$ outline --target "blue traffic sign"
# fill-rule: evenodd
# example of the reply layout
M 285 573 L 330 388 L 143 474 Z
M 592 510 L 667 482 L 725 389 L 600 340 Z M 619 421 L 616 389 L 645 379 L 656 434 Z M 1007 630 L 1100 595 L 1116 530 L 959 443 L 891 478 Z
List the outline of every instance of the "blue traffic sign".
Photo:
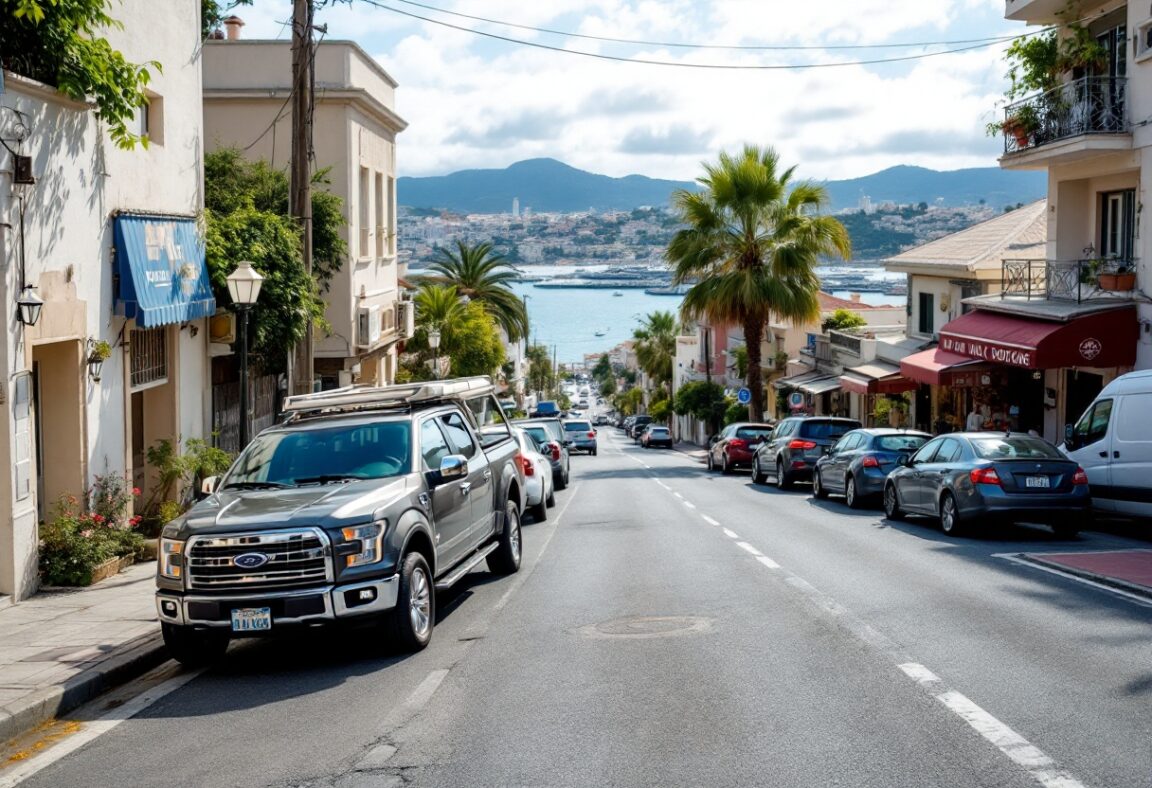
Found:
M 749 389 L 744 386 L 737 391 L 737 399 L 740 404 L 748 405 L 751 401 L 751 393 Z

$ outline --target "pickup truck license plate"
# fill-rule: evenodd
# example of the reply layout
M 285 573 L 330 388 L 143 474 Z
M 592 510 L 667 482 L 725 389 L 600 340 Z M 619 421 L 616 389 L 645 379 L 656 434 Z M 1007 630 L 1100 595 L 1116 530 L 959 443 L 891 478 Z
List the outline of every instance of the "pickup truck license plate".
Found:
M 271 612 L 269 607 L 263 608 L 254 608 L 232 609 L 231 614 L 231 621 L 232 631 L 239 632 L 270 630 L 272 626 Z
M 1025 478 L 1025 486 L 1032 488 L 1050 488 L 1050 479 L 1046 476 L 1029 476 Z

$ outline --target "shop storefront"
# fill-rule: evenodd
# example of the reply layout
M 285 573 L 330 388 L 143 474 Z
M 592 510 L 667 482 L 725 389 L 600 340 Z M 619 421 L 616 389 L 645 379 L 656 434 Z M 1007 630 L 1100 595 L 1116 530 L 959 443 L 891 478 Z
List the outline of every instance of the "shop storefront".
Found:
M 911 355 L 901 361 L 901 374 L 931 388 L 926 399 L 923 392 L 917 400 L 930 402 L 930 413 L 917 413 L 916 426 L 938 432 L 964 428 L 1032 430 L 1055 442 L 1061 439 L 1064 424 L 1073 422 L 1105 383 L 1135 364 L 1137 325 L 1135 309 L 1124 307 L 1081 314 L 1061 320 L 977 310 L 949 322 L 941 329 L 939 347 Z
M 888 411 L 891 415 L 885 423 L 880 423 L 875 414 L 879 412 L 878 401 L 885 399 L 902 403 L 906 401 L 905 394 L 918 389 L 918 383 L 902 374 L 898 366 L 880 361 L 873 362 L 845 369 L 839 380 L 842 389 L 850 398 L 849 415 L 870 427 L 903 426 L 908 422 L 902 411 L 888 407 Z

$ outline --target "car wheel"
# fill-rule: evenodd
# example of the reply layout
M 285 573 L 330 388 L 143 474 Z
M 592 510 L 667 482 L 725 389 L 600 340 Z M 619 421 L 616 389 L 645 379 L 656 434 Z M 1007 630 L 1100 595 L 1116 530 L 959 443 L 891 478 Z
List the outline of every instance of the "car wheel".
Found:
M 710 450 L 707 455 L 707 469 L 710 473 L 715 471 L 715 466 L 714 459 Z
M 894 483 L 888 483 L 885 487 L 883 494 L 883 503 L 886 519 L 897 521 L 904 519 L 904 514 L 899 505 L 898 494 Z
M 778 489 L 786 491 L 792 488 L 793 484 L 792 480 L 785 473 L 782 460 L 778 459 L 776 463 L 776 482 Z
M 592 449 L 591 451 L 591 455 L 593 456 L 597 456 L 597 449 Z
M 944 533 L 953 536 L 959 535 L 962 531 L 962 524 L 955 499 L 950 492 L 946 492 L 941 496 L 939 518 L 940 516 L 941 527 Z
M 190 627 L 177 626 L 167 623 L 162 623 L 162 634 L 164 642 L 172 658 L 185 667 L 196 668 L 210 665 L 220 660 L 226 652 L 229 641 L 228 632 L 206 631 L 197 631 Z
M 560 471 L 559 476 L 554 476 L 554 489 L 558 490 L 562 490 L 566 488 L 568 475 L 566 469 Z
M 813 494 L 816 499 L 826 499 L 828 496 L 828 490 L 823 486 L 820 472 L 816 469 L 813 476 Z
M 721 473 L 726 474 L 731 473 L 731 467 L 728 458 L 726 454 L 722 454 L 721 459 Z
M 508 501 L 505 506 L 505 521 L 503 530 L 498 539 L 498 548 L 487 557 L 487 565 L 490 571 L 500 574 L 511 574 L 517 572 L 520 566 L 522 553 L 521 525 L 519 511 L 514 502 Z
M 766 477 L 760 464 L 759 457 L 755 456 L 753 461 L 751 474 L 753 483 L 758 484 L 764 484 L 766 481 Z
M 1051 526 L 1056 537 L 1060 539 L 1071 539 L 1076 538 L 1080 530 L 1077 525 L 1070 523 L 1058 523 Z
M 845 492 L 846 502 L 849 507 L 855 509 L 860 508 L 862 504 L 860 497 L 857 492 L 856 483 L 852 475 L 850 474 L 846 476 L 845 487 Z
M 410 552 L 402 561 L 399 580 L 396 605 L 389 617 L 389 640 L 402 652 L 415 652 L 424 649 L 430 641 L 434 624 L 435 591 L 430 570 L 424 556 L 417 552 Z
M 555 487 L 553 484 L 553 488 L 550 489 L 546 499 L 546 503 L 547 507 L 554 507 L 556 503 L 555 496 Z
M 543 497 L 540 502 L 532 506 L 529 510 L 534 522 L 542 522 L 547 520 L 547 504 Z

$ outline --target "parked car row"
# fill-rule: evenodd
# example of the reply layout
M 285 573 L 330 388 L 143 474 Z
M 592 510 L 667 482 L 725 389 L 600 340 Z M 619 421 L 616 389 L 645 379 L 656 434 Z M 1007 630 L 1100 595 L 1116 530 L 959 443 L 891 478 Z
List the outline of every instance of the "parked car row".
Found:
M 1041 437 L 1022 433 L 980 432 L 952 433 L 935 437 L 925 432 L 887 428 L 864 428 L 857 420 L 833 417 L 788 417 L 775 424 L 739 423 L 728 426 L 709 443 L 707 469 L 726 472 L 748 464 L 754 484 L 775 483 L 780 490 L 789 490 L 799 481 L 811 481 L 813 496 L 819 499 L 842 495 L 849 507 L 856 508 L 881 500 L 888 519 L 898 520 L 909 514 L 937 517 L 945 533 L 955 535 L 976 522 L 1032 522 L 1050 525 L 1059 537 L 1073 537 L 1090 518 L 1092 502 L 1086 473 L 1077 463 Z

